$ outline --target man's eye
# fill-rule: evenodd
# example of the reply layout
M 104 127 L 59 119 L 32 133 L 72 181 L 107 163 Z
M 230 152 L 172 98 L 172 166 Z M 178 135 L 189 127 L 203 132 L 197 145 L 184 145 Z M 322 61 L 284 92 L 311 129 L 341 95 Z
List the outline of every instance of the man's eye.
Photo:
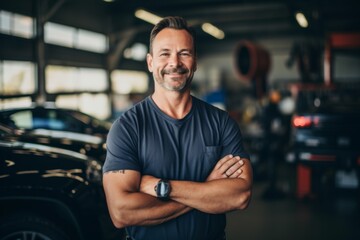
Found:
M 191 56 L 191 54 L 187 52 L 182 52 L 184 53 L 180 53 L 180 56 Z
M 161 53 L 160 56 L 169 56 L 171 54 L 167 53 Z

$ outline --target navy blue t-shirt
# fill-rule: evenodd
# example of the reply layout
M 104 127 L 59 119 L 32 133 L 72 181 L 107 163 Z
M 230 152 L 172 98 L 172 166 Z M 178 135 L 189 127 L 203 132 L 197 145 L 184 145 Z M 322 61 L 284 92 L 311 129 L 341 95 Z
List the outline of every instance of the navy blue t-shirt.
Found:
M 205 181 L 217 162 L 228 153 L 246 158 L 250 158 L 243 146 L 241 133 L 237 123 L 225 112 L 192 96 L 192 109 L 182 120 L 174 119 L 163 113 L 153 101 L 150 96 L 127 111 L 114 122 L 107 139 L 107 154 L 103 172 L 124 169 L 139 171 L 143 175 L 150 175 L 160 178 L 172 180 L 184 180 L 200 182 Z M 136 226 L 127 228 L 130 234 L 135 240 L 185 240 L 205 240 L 218 239 L 224 232 L 226 221 L 225 214 L 208 214 L 197 210 L 193 210 L 177 218 L 156 226 Z

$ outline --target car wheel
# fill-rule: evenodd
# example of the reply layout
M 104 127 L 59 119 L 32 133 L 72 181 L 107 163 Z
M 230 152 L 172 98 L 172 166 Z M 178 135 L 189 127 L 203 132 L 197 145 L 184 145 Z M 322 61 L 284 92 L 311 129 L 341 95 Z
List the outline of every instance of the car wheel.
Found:
M 62 229 L 58 227 L 50 221 L 44 218 L 38 216 L 30 215 L 14 215 L 5 219 L 1 219 L 0 228 L 0 239 L 3 240 L 69 240 L 69 237 L 64 233 Z

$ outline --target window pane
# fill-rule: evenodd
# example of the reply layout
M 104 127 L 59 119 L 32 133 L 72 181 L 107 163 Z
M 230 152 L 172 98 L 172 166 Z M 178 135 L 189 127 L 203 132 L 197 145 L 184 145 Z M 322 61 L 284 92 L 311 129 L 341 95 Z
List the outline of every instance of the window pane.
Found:
M 147 46 L 141 43 L 136 43 L 130 48 L 126 48 L 124 51 L 124 57 L 130 59 L 136 60 L 139 61 L 143 61 L 146 59 L 146 55 L 148 51 Z
M 145 72 L 137 71 L 118 70 L 114 70 L 111 75 L 111 79 L 113 91 L 116 93 L 122 94 L 135 93 L 143 93 L 147 91 L 148 89 L 148 76 Z
M 29 62 L 11 61 L 3 61 L 0 65 L 2 75 L 0 79 L 1 80 L 0 85 L 0 93 L 4 95 L 27 94 L 31 94 L 35 92 L 35 70 L 34 64 Z
M 107 88 L 107 78 L 106 71 L 102 69 L 82 68 L 78 68 L 79 74 L 79 79 L 77 87 L 78 90 L 87 91 L 105 91 Z
M 23 98 L 6 99 L 0 100 L 0 109 L 14 108 L 19 107 L 25 107 L 30 106 L 32 102 L 30 97 L 21 97 Z
M 58 96 L 56 99 L 56 106 L 64 108 L 68 108 L 78 110 L 93 116 L 99 119 L 105 119 L 109 118 L 111 113 L 110 104 L 107 94 L 87 94 L 83 94 L 75 95 L 70 95 Z
M 66 92 L 81 91 L 105 91 L 107 88 L 107 78 L 106 71 L 102 69 L 84 68 L 80 68 L 60 66 L 55 66 L 51 65 L 46 68 L 46 89 L 48 93 Z
M 30 17 L 18 14 L 14 14 L 10 12 L 4 11 L 0 11 L 0 32 L 7 34 L 13 35 L 26 38 L 32 38 L 34 35 L 34 28 L 33 23 L 34 25 L 33 19 Z
M 74 41 L 76 32 L 75 28 L 49 22 L 45 24 L 44 35 L 44 39 L 46 43 L 50 43 L 68 47 L 73 47 L 74 45 Z
M 76 87 L 76 83 L 78 74 L 77 69 L 73 67 L 55 66 L 47 66 L 45 71 L 46 75 L 46 90 L 48 93 L 65 92 L 70 92 L 75 91 Z
M 45 42 L 48 43 L 59 45 L 67 47 L 76 48 L 86 50 L 94 52 L 103 53 L 108 50 L 108 46 L 107 37 L 103 34 L 75 28 L 59 24 L 49 22 L 45 24 Z
M 89 50 L 94 52 L 103 53 L 107 51 L 107 40 L 105 35 L 80 29 L 78 32 L 78 40 L 76 44 L 76 47 L 80 49 Z
M 2 33 L 9 34 L 11 33 L 11 13 L 6 11 L 0 11 L 0 30 Z
M 34 30 L 33 23 L 33 19 L 30 17 L 17 14 L 14 14 L 14 23 L 13 34 L 19 36 L 27 38 L 32 38 L 33 36 L 33 28 Z

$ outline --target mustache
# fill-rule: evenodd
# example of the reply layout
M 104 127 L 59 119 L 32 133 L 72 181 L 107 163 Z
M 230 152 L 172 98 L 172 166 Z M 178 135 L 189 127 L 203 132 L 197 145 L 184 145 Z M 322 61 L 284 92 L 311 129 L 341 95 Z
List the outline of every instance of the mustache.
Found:
M 173 73 L 184 74 L 189 72 L 189 70 L 185 68 L 181 67 L 177 68 L 164 69 L 160 72 L 163 74 L 169 74 Z

